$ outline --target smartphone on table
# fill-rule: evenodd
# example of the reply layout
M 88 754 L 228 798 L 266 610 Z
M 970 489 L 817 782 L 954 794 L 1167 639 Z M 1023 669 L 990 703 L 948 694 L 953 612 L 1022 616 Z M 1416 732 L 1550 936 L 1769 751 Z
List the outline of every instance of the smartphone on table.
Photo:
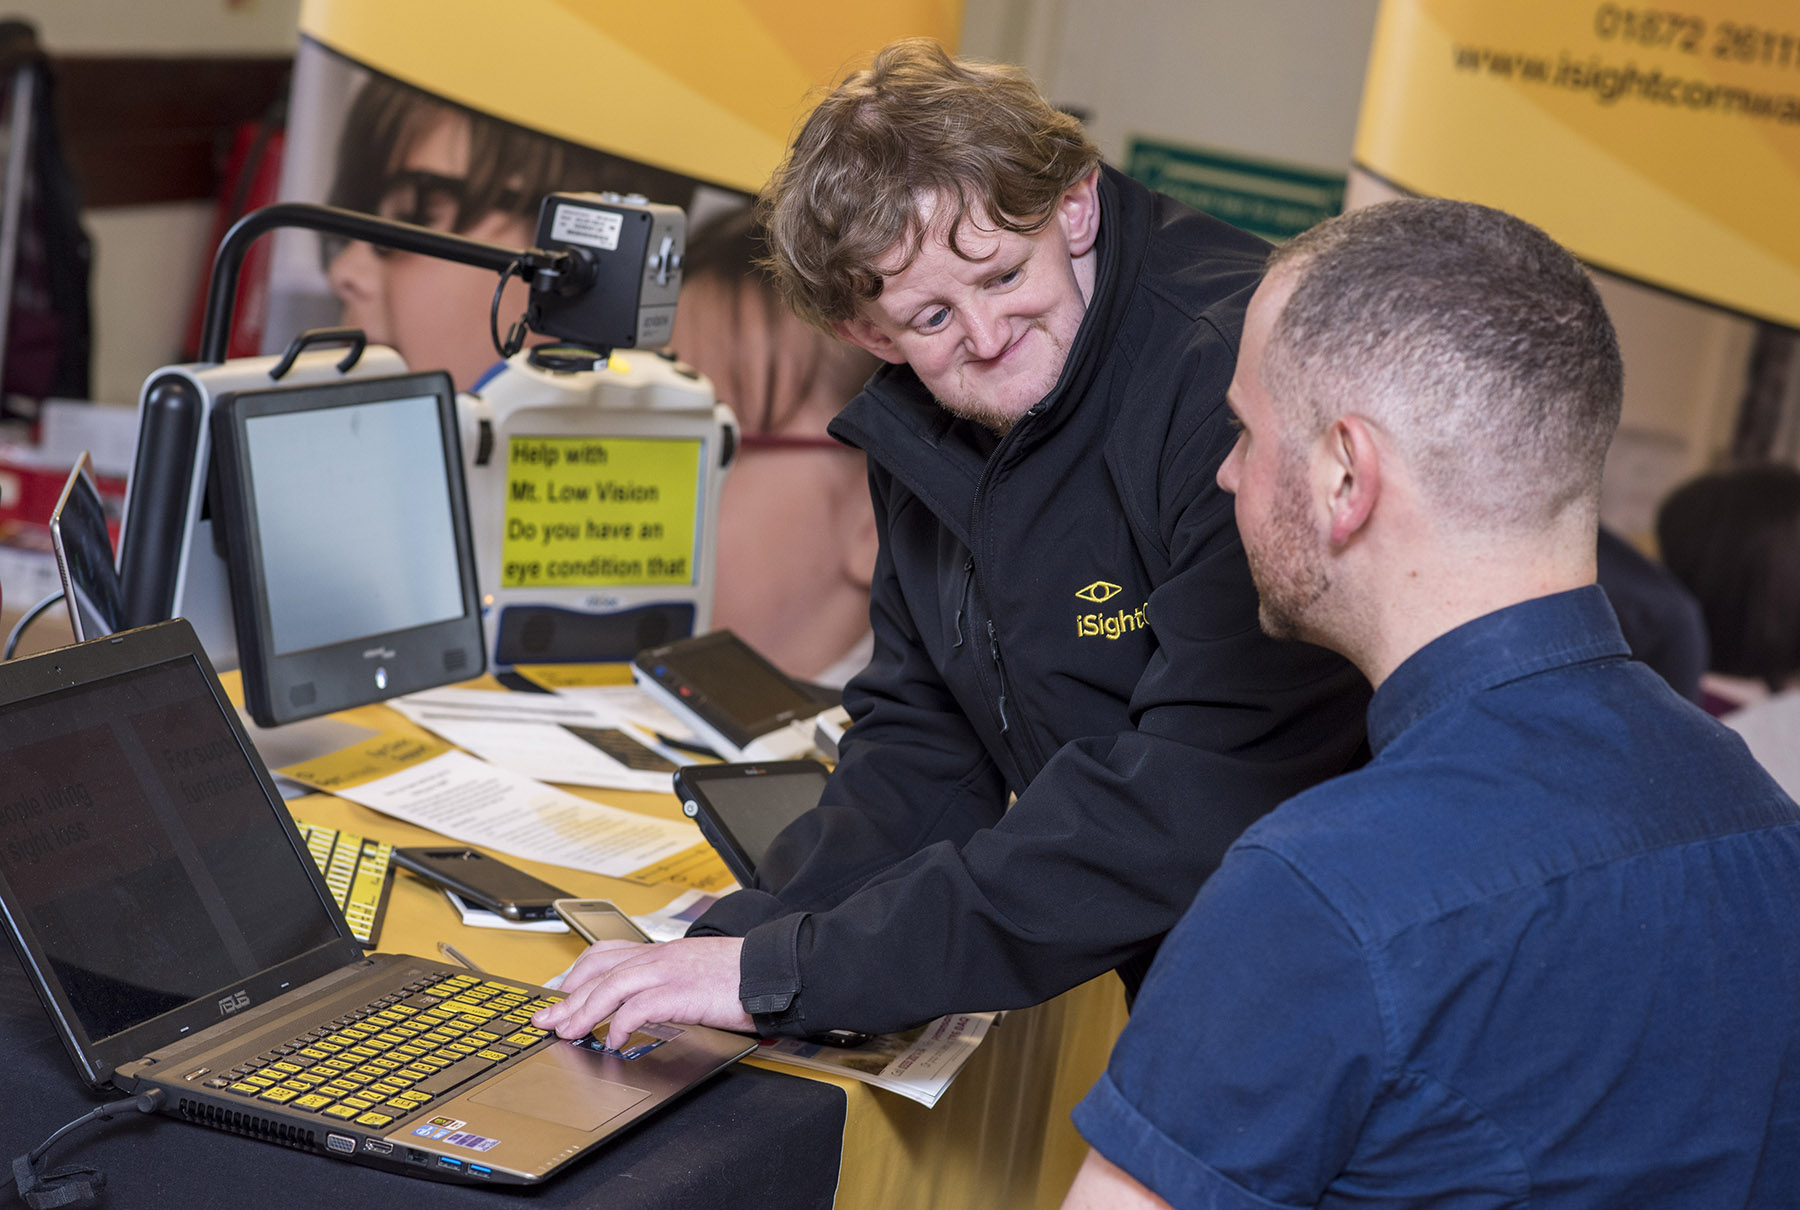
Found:
M 620 909 L 611 900 L 563 898 L 554 901 L 553 910 L 575 932 L 590 943 L 605 940 L 617 940 L 648 943 L 651 939 Z
M 469 846 L 450 845 L 395 848 L 393 862 L 436 885 L 454 891 L 464 899 L 512 921 L 532 921 L 552 918 L 556 900 L 569 897 L 568 892 Z

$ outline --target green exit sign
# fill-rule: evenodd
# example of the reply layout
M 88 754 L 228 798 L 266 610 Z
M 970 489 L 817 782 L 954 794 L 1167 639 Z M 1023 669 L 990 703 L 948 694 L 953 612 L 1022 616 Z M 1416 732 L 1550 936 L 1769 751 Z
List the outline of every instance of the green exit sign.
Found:
M 1129 144 L 1126 171 L 1133 178 L 1188 205 L 1277 243 L 1287 239 L 1342 211 L 1346 176 L 1280 162 L 1134 137 Z

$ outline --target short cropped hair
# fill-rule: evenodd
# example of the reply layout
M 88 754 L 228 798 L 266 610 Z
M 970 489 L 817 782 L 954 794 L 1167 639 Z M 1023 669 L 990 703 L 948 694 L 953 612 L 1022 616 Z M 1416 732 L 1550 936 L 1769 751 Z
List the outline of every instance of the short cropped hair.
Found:
M 1655 529 L 1664 565 L 1699 599 L 1708 631 L 1714 671 L 1756 679 L 1779 692 L 1800 672 L 1800 470 L 1784 465 L 1761 465 L 1708 474 L 1679 487 L 1660 508 Z
M 938 201 L 931 227 L 946 234 L 954 251 L 957 226 L 969 215 L 994 228 L 1030 235 L 1050 223 L 1060 197 L 1096 169 L 1101 157 L 1077 118 L 1053 108 L 1021 68 L 950 57 L 935 41 L 911 39 L 890 44 L 878 53 L 869 68 L 848 77 L 810 113 L 759 202 L 770 245 L 770 265 L 785 298 L 802 318 L 826 331 L 880 295 L 886 278 L 875 264 L 904 242 L 903 270 L 931 232 L 922 228 L 920 207 L 928 196 Z
M 1264 387 L 1299 412 L 1315 434 L 1339 415 L 1360 414 L 1377 423 L 1397 445 L 1431 506 L 1450 521 L 1481 530 L 1515 532 L 1543 528 L 1574 506 L 1597 523 L 1601 470 L 1621 409 L 1623 369 L 1614 329 L 1593 283 L 1576 259 L 1536 226 L 1477 204 L 1437 199 L 1409 199 L 1382 203 L 1329 220 L 1276 249 L 1268 273 L 1293 275 L 1297 283 L 1273 329 L 1263 367 Z

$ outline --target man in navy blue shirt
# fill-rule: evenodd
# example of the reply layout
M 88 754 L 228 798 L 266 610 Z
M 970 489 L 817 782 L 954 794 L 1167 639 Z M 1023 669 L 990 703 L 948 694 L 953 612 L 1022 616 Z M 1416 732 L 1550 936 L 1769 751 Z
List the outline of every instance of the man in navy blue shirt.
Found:
M 1269 634 L 1312 641 L 1347 655 L 1377 688 L 1368 715 L 1372 764 L 1292 798 L 1241 836 L 1162 949 L 1104 1077 L 1075 1111 L 1093 1148 L 1067 1206 L 1793 1207 L 1800 1204 L 1800 813 L 1732 736 L 1632 661 L 1594 574 L 1601 463 L 1620 411 L 1621 369 L 1611 324 L 1579 265 L 1538 229 L 1470 203 L 1414 199 L 1336 218 L 1279 250 L 1251 304 L 1229 400 L 1243 431 L 1218 477 L 1234 501 Z

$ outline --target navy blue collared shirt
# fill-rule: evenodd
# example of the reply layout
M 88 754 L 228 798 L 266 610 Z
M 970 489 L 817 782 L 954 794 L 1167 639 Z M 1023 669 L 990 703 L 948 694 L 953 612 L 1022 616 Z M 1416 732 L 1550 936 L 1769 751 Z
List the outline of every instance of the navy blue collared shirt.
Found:
M 1470 622 L 1417 651 L 1380 687 L 1369 708 L 1371 764 L 1292 799 L 1244 834 L 1165 944 L 1103 1078 L 1076 1110 L 1076 1125 L 1102 1154 L 1175 1206 L 1683 1207 L 1800 1207 L 1800 813 L 1735 738 L 1628 655 L 1605 596 L 1592 587 L 1518 604 Z

